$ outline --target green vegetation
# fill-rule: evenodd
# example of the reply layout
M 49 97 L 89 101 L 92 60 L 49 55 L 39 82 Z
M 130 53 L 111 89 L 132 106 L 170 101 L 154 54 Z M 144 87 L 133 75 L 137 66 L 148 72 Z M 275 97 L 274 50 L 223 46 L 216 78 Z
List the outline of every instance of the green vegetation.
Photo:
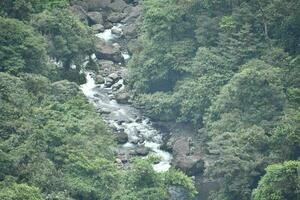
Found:
M 114 148 L 115 144 L 110 131 L 92 106 L 84 96 L 77 84 L 85 81 L 81 70 L 85 69 L 84 62 L 94 51 L 93 38 L 89 29 L 75 17 L 68 8 L 68 1 L 33 0 L 27 1 L 20 0 L 8 1 L 0 1 L 0 139 L 0 200 L 74 200 L 91 199 L 96 200 L 127 199 L 141 199 L 146 198 L 150 200 L 169 199 L 168 187 L 173 185 L 185 187 L 192 197 L 196 193 L 193 180 L 188 177 L 181 172 L 174 170 L 164 173 L 156 173 L 151 166 L 152 162 L 147 160 L 137 160 L 128 170 L 120 169 L 115 162 Z M 54 61 L 63 65 L 56 65 Z
M 289 178 L 298 182 L 295 187 L 288 187 L 286 192 L 284 181 L 275 182 L 277 174 L 271 167 L 267 168 L 267 174 L 263 177 L 267 166 L 276 163 L 292 160 L 299 160 L 300 156 L 299 110 L 300 66 L 300 29 L 299 0 L 288 0 L 284 1 L 272 0 L 230 1 L 225 0 L 213 1 L 199 1 L 195 0 L 183 1 L 143 0 L 144 17 L 138 42 L 139 48 L 134 49 L 133 57 L 130 63 L 130 85 L 137 95 L 136 103 L 142 105 L 148 115 L 156 120 L 182 122 L 190 125 L 199 130 L 199 136 L 206 147 L 206 153 L 205 158 L 208 164 L 205 170 L 205 177 L 219 182 L 222 187 L 211 196 L 211 200 L 250 200 L 252 192 L 258 186 L 253 198 L 260 199 L 293 199 L 298 195 L 299 187 L 299 180 L 296 173 L 290 173 Z M 299 164 L 293 166 L 299 170 Z M 274 197 L 270 194 L 274 192 Z
M 268 166 L 266 170 L 267 171 L 260 181 L 257 189 L 253 193 L 253 199 L 256 200 L 272 200 L 270 199 L 282 200 L 286 199 L 293 200 L 299 199 L 299 192 L 300 184 L 299 175 L 300 161 L 289 161 L 282 164 L 277 164 Z

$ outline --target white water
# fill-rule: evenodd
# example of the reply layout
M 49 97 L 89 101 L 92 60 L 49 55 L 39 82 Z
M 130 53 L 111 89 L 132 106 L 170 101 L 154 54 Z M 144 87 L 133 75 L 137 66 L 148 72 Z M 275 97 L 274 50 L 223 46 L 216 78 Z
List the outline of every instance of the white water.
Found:
M 114 127 L 118 130 L 123 129 L 129 138 L 129 142 L 128 142 L 120 147 L 126 150 L 134 149 L 138 146 L 132 142 L 142 138 L 146 141 L 142 142 L 145 146 L 151 149 L 151 153 L 149 155 L 159 156 L 162 160 L 157 164 L 153 165 L 154 170 L 158 172 L 162 172 L 167 171 L 170 167 L 170 163 L 173 156 L 169 153 L 160 149 L 162 142 L 162 137 L 156 129 L 152 127 L 149 119 L 141 116 L 139 111 L 131 106 L 130 105 L 118 104 L 115 100 L 111 100 L 108 93 L 110 93 L 112 89 L 110 88 L 104 88 L 104 85 L 96 85 L 94 79 L 92 78 L 93 74 L 91 73 L 86 73 L 87 82 L 80 86 L 83 92 L 96 107 L 103 109 L 109 110 L 111 112 L 108 114 L 103 116 L 104 120 L 110 125 Z M 144 119 L 140 121 L 136 121 L 137 116 Z M 122 124 L 118 123 L 119 120 L 124 121 Z
M 96 36 L 104 40 L 105 41 L 109 41 L 115 38 L 115 37 L 112 33 L 111 29 L 106 29 L 104 32 L 96 34 Z

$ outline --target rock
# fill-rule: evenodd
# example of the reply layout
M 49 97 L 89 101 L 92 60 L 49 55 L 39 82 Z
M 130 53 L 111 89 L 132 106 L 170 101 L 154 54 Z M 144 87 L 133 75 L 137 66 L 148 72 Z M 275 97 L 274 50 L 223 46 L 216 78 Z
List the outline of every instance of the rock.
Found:
M 204 163 L 203 159 L 199 156 L 194 155 L 190 156 L 181 156 L 174 158 L 172 162 L 175 167 L 180 169 L 186 173 L 187 175 L 192 176 L 202 173 L 204 169 Z
M 135 23 L 135 22 L 137 19 L 138 18 L 141 16 L 142 10 L 142 6 L 135 6 L 134 8 L 133 6 L 129 13 L 127 17 L 126 18 L 122 20 L 122 22 L 127 24 L 131 24 Z
M 136 155 L 141 156 L 147 156 L 150 152 L 150 148 L 145 147 L 143 146 L 144 147 L 139 147 L 135 150 L 136 154 Z
M 108 78 L 110 78 L 114 83 L 121 79 L 121 78 L 117 73 L 113 73 L 109 75 Z
M 71 0 L 70 3 L 71 6 L 78 6 L 85 10 L 86 12 L 88 10 L 88 6 L 87 3 L 80 0 Z
M 118 159 L 120 159 L 122 163 L 126 163 L 130 160 L 129 159 L 127 155 L 120 155 L 119 154 Z
M 117 83 L 113 85 L 112 88 L 115 92 L 116 91 L 119 90 L 122 86 L 122 84 L 121 83 Z
M 113 46 L 114 45 L 107 44 L 103 41 L 99 39 L 100 40 L 96 40 L 96 50 L 95 54 L 97 58 L 97 59 L 101 59 L 108 60 L 112 61 L 116 63 L 120 63 L 124 62 L 124 58 L 122 56 L 120 49 Z
M 87 13 L 89 24 L 93 25 L 96 24 L 103 24 L 103 17 L 101 13 L 99 12 L 95 12 L 95 11 L 93 12 L 89 12 Z
M 114 12 L 110 14 L 107 18 L 108 21 L 114 23 L 122 22 L 120 21 L 125 18 L 125 15 L 122 13 L 118 13 Z
M 189 199 L 189 194 L 187 189 L 181 186 L 169 186 L 168 188 L 168 192 L 170 196 L 170 200 L 189 200 L 190 198 Z
M 191 176 L 199 174 L 203 172 L 204 168 L 204 163 L 203 159 L 201 155 L 193 154 L 191 151 L 192 148 L 188 139 L 184 137 L 179 137 L 181 138 L 173 138 L 169 139 L 170 144 L 167 145 L 172 145 L 173 158 L 172 163 L 175 167 L 180 169 L 186 173 Z
M 93 31 L 97 33 L 102 32 L 105 30 L 104 26 L 101 24 L 94 24 L 96 25 L 92 25 L 92 27 L 91 27 Z
M 115 26 L 113 27 L 112 27 L 111 31 L 113 31 L 111 32 L 119 37 L 121 37 L 123 34 L 123 30 L 120 28 L 116 26 Z
M 121 132 L 118 132 L 116 136 L 116 141 L 117 139 L 118 144 L 126 144 L 124 143 L 128 142 L 128 135 L 123 131 L 119 131 Z
M 111 0 L 83 0 L 83 1 L 86 5 L 88 10 L 91 11 L 97 11 L 105 9 L 107 9 L 110 4 L 111 4 Z
M 106 78 L 105 87 L 109 88 L 110 87 L 113 85 L 113 80 L 109 78 Z
M 112 112 L 110 110 L 103 108 L 101 108 L 97 110 L 100 114 L 109 114 Z
M 128 39 L 132 39 L 137 37 L 138 35 L 137 28 L 136 24 L 131 24 L 123 27 L 123 32 L 124 36 Z
M 104 84 L 105 83 L 105 79 L 100 75 L 97 75 L 95 78 L 95 83 L 98 84 Z
M 116 94 L 115 98 L 117 102 L 121 104 L 125 104 L 129 103 L 130 95 L 128 92 L 121 92 L 117 94 Z
M 123 12 L 126 7 L 127 9 L 128 5 L 122 0 L 114 0 L 113 2 L 108 5 L 108 7 L 112 10 L 116 12 Z

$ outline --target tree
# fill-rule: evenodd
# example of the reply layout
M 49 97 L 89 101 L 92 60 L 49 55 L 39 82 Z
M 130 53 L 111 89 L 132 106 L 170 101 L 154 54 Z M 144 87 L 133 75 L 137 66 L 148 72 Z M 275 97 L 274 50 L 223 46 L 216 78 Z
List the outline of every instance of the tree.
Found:
M 17 20 L 13 19 L 8 19 L 0 17 L 0 72 L 7 72 L 15 75 L 21 72 L 34 73 L 38 73 L 42 74 L 47 75 L 49 70 L 46 63 L 47 59 L 46 50 L 46 43 L 42 36 L 34 31 L 33 28 Z
M 42 196 L 41 192 L 38 188 L 24 184 L 20 184 L 16 183 L 12 177 L 7 177 L 4 181 L 0 182 L 0 198 L 3 200 L 42 200 L 44 199 Z
M 47 38 L 49 47 L 49 51 L 50 57 L 58 62 L 62 62 L 63 68 L 60 69 L 60 73 L 63 78 L 67 78 L 69 80 L 81 83 L 84 81 L 84 78 L 79 75 L 80 71 L 85 67 L 84 63 L 89 56 L 93 54 L 94 48 L 94 42 L 91 30 L 87 26 L 83 24 L 72 14 L 70 10 L 66 9 L 57 9 L 57 8 L 50 11 L 47 10 L 35 16 L 33 19 L 32 25 L 38 30 Z M 72 66 L 76 66 L 75 70 Z
M 253 199 L 256 200 L 295 200 L 299 199 L 300 180 L 299 179 L 300 161 L 288 161 L 281 164 L 277 164 L 271 165 L 266 168 L 266 173 L 261 179 L 257 188 L 253 192 Z

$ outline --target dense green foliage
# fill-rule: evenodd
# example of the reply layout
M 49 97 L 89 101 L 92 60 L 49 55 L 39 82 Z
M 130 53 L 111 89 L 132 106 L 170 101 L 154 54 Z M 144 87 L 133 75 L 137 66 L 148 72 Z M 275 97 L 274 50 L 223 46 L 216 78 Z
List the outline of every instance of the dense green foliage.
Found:
M 298 160 L 300 156 L 299 110 L 300 84 L 300 45 L 299 41 L 300 29 L 300 3 L 296 0 L 257 0 L 243 1 L 227 0 L 207 1 L 143 0 L 144 9 L 143 22 L 139 39 L 139 48 L 134 49 L 134 55 L 130 63 L 130 85 L 137 95 L 136 103 L 142 105 L 148 115 L 154 119 L 187 123 L 198 129 L 202 142 L 206 147 L 205 159 L 207 163 L 205 174 L 207 178 L 220 182 L 222 187 L 211 196 L 211 200 L 246 200 L 251 199 L 252 190 L 256 188 L 268 165 L 289 160 Z M 271 182 L 265 187 L 285 187 L 284 183 L 280 182 L 275 186 L 271 185 L 278 183 Z M 264 198 L 260 194 L 256 192 L 256 199 Z M 281 198 L 274 197 L 269 199 L 290 199 L 286 196 Z M 297 174 L 291 174 L 292 178 L 296 179 Z M 265 186 L 257 190 L 263 192 Z M 293 190 L 298 188 L 290 188 L 289 193 Z M 266 174 L 267 178 L 274 174 Z
M 126 170 L 119 167 L 115 161 L 115 155 L 113 150 L 115 145 L 111 132 L 96 111 L 83 94 L 77 84 L 84 81 L 83 72 L 87 58 L 94 52 L 93 39 L 90 30 L 75 17 L 68 9 L 68 1 L 44 0 L 33 0 L 27 1 L 19 0 L 7 1 L 0 1 L 0 139 L 0 199 L 7 200 L 79 200 L 144 199 L 155 200 L 169 198 L 168 187 L 172 185 L 185 187 L 192 197 L 196 193 L 193 180 L 188 177 L 181 172 L 174 170 L 164 173 L 158 173 L 154 171 L 150 160 L 137 160 Z
M 266 170 L 267 172 L 262 178 L 259 183 L 258 187 L 253 193 L 253 199 L 256 200 L 295 200 L 299 199 L 299 195 L 300 183 L 299 177 L 300 161 L 289 161 L 282 164 L 277 164 L 268 166 Z
M 61 76 L 67 78 L 72 81 L 81 82 L 83 77 L 79 77 L 80 70 L 84 68 L 83 64 L 87 57 L 91 55 L 94 51 L 92 32 L 83 24 L 76 18 L 73 15 L 68 9 L 54 9 L 50 11 L 47 10 L 35 16 L 32 23 L 34 27 L 46 37 L 49 43 L 48 48 L 49 55 L 56 61 L 62 64 L 60 71 Z M 71 68 L 75 65 L 76 69 Z
M 15 74 L 22 72 L 36 73 L 40 73 L 44 74 L 46 70 L 46 43 L 44 39 L 41 35 L 34 31 L 32 27 L 25 24 L 17 20 L 13 19 L 6 19 L 0 17 L 0 71 Z

